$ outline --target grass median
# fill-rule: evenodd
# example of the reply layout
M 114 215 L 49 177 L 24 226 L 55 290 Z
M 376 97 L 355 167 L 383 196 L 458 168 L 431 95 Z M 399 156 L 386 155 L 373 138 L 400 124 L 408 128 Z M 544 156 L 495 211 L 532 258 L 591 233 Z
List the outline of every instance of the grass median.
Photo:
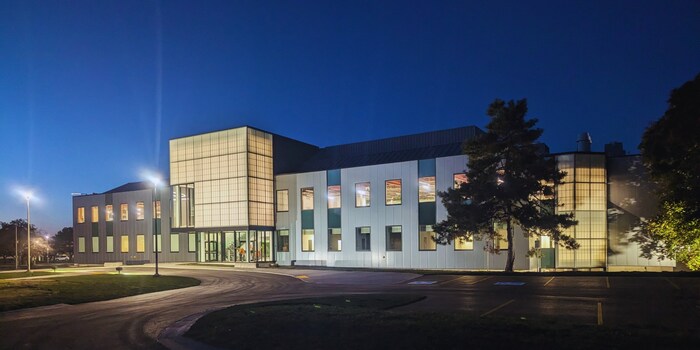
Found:
M 85 275 L 61 277 L 50 277 L 38 279 L 9 281 L 0 279 L 0 311 L 4 311 L 23 308 L 50 305 L 63 303 L 74 304 L 112 299 L 141 294 L 173 289 L 182 288 L 199 285 L 200 281 L 194 278 L 175 276 L 161 276 L 156 278 L 151 275 L 111 274 Z
M 611 348 L 686 348 L 688 344 L 697 344 L 699 338 L 685 331 L 656 328 L 616 328 L 519 319 L 497 318 L 481 318 L 458 311 L 441 313 L 407 312 L 394 308 L 421 300 L 420 297 L 401 295 L 353 295 L 349 296 L 293 300 L 236 306 L 211 313 L 198 320 L 185 335 L 190 338 L 219 348 L 238 349 L 406 349 L 462 349 L 467 348 L 490 349 L 525 348 L 565 348 L 576 349 Z
M 55 274 L 55 272 L 46 270 L 48 271 L 39 271 L 25 272 L 27 271 L 19 272 L 6 272 L 0 273 L 0 280 L 7 279 L 19 278 L 32 277 L 45 276 Z

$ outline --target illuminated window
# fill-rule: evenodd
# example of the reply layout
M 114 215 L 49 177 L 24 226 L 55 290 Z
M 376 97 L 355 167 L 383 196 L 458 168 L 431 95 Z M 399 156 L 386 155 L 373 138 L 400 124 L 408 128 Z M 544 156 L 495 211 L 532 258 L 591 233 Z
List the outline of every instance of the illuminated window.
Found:
M 277 233 L 277 252 L 289 252 L 289 230 L 278 230 Z
M 473 241 L 472 237 L 457 237 L 454 241 L 454 248 L 456 251 L 467 250 L 473 250 Z
M 125 221 L 128 220 L 128 204 L 124 203 L 120 204 L 120 219 L 121 221 Z
M 341 237 L 342 239 L 341 229 L 339 228 L 330 228 L 332 229 L 328 229 L 328 232 L 329 236 L 328 235 L 329 245 L 328 250 L 331 251 L 341 251 L 342 249 L 342 242 Z
M 92 252 L 94 253 L 98 253 L 99 251 L 99 237 L 97 236 L 93 236 L 92 239 Z
M 467 175 L 463 173 L 457 173 L 453 175 L 453 188 L 455 189 L 459 189 L 461 185 L 468 182 Z
M 161 219 L 161 201 L 159 200 L 157 200 L 153 202 L 154 219 Z
M 136 251 L 137 253 L 141 253 L 145 252 L 145 236 L 142 234 L 137 234 L 136 237 Z
M 106 205 L 105 208 L 105 220 L 109 222 L 113 221 L 114 216 L 113 209 L 113 205 Z
M 145 217 L 144 212 L 144 202 L 137 202 L 136 205 L 136 220 L 144 220 Z
M 400 179 L 389 180 L 385 181 L 385 205 L 402 205 L 402 183 Z
M 495 245 L 493 245 L 499 249 L 497 250 L 507 250 L 508 248 L 507 231 L 507 225 L 504 223 L 495 223 L 494 228 L 497 234 L 495 238 Z
M 106 236 L 106 252 L 109 253 L 113 253 L 114 251 L 114 237 L 112 236 Z
M 194 184 L 173 186 L 172 209 L 172 227 L 193 227 L 195 218 L 194 191 Z M 245 188 L 234 188 L 237 193 L 245 193 Z M 201 192 L 210 193 L 212 192 L 211 188 L 203 188 Z M 202 182 L 203 186 L 210 185 L 213 181 Z M 204 202 L 208 201 L 211 202 L 212 198 L 206 198 Z
M 305 188 L 301 189 L 301 198 L 302 210 L 313 210 L 314 208 L 314 192 L 313 188 Z
M 288 190 L 279 190 L 276 192 L 277 206 L 277 211 L 280 212 L 288 212 L 289 208 L 289 201 Z
M 154 247 L 154 253 L 157 246 L 158 252 L 161 252 L 162 250 L 162 235 L 160 234 L 156 234 L 152 236 L 153 238 L 152 246 Z
M 419 178 L 419 203 L 428 202 L 435 202 L 436 198 L 435 189 L 435 176 L 430 176 L 428 177 L 423 177 Z
M 370 207 L 370 182 L 365 182 L 363 183 L 359 183 L 355 184 L 356 203 L 355 204 L 356 207 Z
M 170 252 L 174 252 L 173 253 L 179 252 L 180 248 L 179 247 L 179 234 L 177 233 L 171 233 L 170 236 Z
M 424 251 L 435 251 L 436 249 L 435 234 L 432 225 L 419 225 L 419 250 Z
M 129 253 L 129 236 L 127 235 L 123 235 L 121 236 L 121 240 L 120 249 L 121 253 Z
M 356 251 L 371 251 L 371 231 L 370 227 L 356 227 Z
M 305 252 L 313 252 L 314 250 L 314 230 L 312 229 L 303 229 L 302 232 L 301 238 L 302 242 L 302 251 Z
M 196 233 L 188 233 L 188 252 L 196 252 Z
M 328 208 L 341 208 L 341 186 L 337 185 L 333 185 L 335 186 L 328 186 Z
M 78 237 L 78 252 L 80 253 L 84 253 L 85 251 L 85 237 Z
M 396 226 L 386 226 L 386 251 L 402 251 L 402 226 L 394 225 Z
M 85 221 L 85 208 L 83 207 L 78 207 L 77 214 L 77 222 L 80 223 L 84 223 Z
M 97 223 L 99 220 L 99 210 L 98 206 L 92 206 L 91 209 L 91 222 L 93 223 Z

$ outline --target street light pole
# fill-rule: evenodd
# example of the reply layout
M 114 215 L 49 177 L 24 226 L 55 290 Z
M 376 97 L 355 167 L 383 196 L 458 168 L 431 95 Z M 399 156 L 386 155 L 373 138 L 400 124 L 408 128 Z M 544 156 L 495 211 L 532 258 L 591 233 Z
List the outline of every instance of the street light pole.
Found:
M 15 226 L 15 270 L 18 270 L 19 266 L 18 255 L 18 228 L 17 224 L 13 225 Z
M 25 197 L 27 206 L 27 243 L 28 247 L 27 262 L 28 263 L 27 268 L 27 272 L 31 273 L 31 246 L 30 233 L 31 229 L 30 218 L 30 195 L 26 195 Z
M 158 197 L 158 181 L 153 181 L 154 187 L 153 210 L 153 231 L 155 251 L 155 272 L 154 277 L 159 277 L 159 257 L 158 253 L 160 244 L 157 229 L 158 228 L 157 221 L 157 211 L 156 204 Z

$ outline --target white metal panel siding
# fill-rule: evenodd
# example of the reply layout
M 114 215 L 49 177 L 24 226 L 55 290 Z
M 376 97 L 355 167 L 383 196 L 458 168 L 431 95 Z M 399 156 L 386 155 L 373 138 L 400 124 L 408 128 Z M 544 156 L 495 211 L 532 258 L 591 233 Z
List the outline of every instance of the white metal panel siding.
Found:
M 288 190 L 288 197 L 289 208 L 288 212 L 276 212 L 276 229 L 289 229 L 289 252 L 276 252 L 276 260 L 279 265 L 290 265 L 292 260 L 296 260 L 296 250 L 298 246 L 297 241 L 300 237 L 297 230 L 297 224 L 301 217 L 297 214 L 299 206 L 298 202 L 299 192 L 299 188 L 296 184 L 296 175 L 278 175 L 275 180 L 275 190 Z

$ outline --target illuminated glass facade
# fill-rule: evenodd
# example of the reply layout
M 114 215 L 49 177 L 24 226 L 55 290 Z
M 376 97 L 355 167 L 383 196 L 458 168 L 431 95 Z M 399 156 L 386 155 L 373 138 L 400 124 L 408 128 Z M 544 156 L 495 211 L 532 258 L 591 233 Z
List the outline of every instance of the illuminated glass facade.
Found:
M 556 186 L 556 197 L 558 205 L 555 210 L 559 213 L 573 213 L 578 224 L 567 229 L 565 233 L 575 238 L 580 245 L 579 249 L 573 250 L 557 247 L 556 262 L 556 268 L 602 268 L 606 267 L 607 243 L 607 196 L 605 158 L 605 154 L 587 153 L 573 153 L 556 156 L 558 168 L 566 173 L 563 184 Z

